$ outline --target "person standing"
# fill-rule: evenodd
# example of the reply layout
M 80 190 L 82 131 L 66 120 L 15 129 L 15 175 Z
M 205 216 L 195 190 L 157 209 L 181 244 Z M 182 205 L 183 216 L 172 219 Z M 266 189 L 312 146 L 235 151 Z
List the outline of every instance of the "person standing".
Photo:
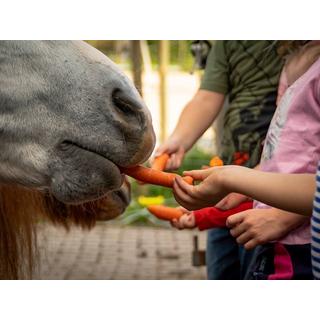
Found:
M 262 145 L 275 109 L 279 76 L 283 64 L 273 41 L 242 41 L 216 41 L 210 51 L 207 61 L 204 75 L 199 89 L 184 109 L 172 134 L 156 151 L 156 156 L 165 152 L 170 155 L 167 165 L 166 170 L 174 170 L 180 167 L 186 153 L 212 124 L 222 110 L 226 96 L 229 101 L 229 106 L 224 118 L 223 135 L 221 142 L 221 157 L 225 164 L 237 164 L 252 168 L 258 164 L 261 155 Z M 208 230 L 206 258 L 207 263 L 208 279 L 240 279 L 244 277 L 249 262 L 253 253 L 249 253 L 239 246 L 226 228 Z M 221 209 L 229 209 L 246 200 L 244 196 L 237 194 L 230 194 L 217 205 Z

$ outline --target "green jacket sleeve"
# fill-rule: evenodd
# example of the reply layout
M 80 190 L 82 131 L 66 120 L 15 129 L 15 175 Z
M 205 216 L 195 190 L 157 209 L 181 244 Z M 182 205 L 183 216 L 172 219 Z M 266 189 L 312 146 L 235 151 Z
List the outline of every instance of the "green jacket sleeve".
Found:
M 228 77 L 229 71 L 226 50 L 225 45 L 225 41 L 216 41 L 212 47 L 208 56 L 205 71 L 202 82 L 201 81 L 200 89 L 216 92 L 224 94 L 227 94 L 229 90 L 229 75 Z

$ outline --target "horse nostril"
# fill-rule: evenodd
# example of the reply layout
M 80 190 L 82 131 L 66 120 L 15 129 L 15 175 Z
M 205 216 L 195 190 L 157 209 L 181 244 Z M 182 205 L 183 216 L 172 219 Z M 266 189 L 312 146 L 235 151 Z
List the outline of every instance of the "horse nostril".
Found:
M 117 110 L 129 117 L 132 116 L 136 117 L 141 111 L 141 105 L 139 101 L 137 101 L 124 93 L 122 90 L 118 89 L 114 89 L 112 93 L 112 100 L 114 104 L 117 108 Z

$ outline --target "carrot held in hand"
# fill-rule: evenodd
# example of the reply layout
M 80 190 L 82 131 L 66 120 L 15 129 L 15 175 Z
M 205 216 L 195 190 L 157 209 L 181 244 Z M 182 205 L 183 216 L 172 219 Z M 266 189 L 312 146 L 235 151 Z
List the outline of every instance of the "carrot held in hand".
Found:
M 175 208 L 167 207 L 163 205 L 151 205 L 147 207 L 148 211 L 154 215 L 158 218 L 163 220 L 172 221 L 173 219 L 177 219 L 177 220 L 183 215 L 183 211 L 181 209 L 177 208 Z
M 141 166 L 135 166 L 137 167 L 125 168 L 120 168 L 120 171 L 125 174 L 134 178 L 140 181 L 152 184 L 172 188 L 173 186 L 174 181 L 177 175 L 178 174 L 164 172 Z M 187 177 L 183 177 L 183 180 L 189 184 L 193 184 L 193 178 L 189 176 L 185 176 Z
M 213 157 L 210 161 L 210 167 L 219 166 L 223 166 L 224 164 L 222 160 L 223 159 L 221 159 L 217 156 Z
M 166 164 L 170 157 L 167 153 L 164 153 L 162 154 L 154 159 L 154 160 L 151 167 L 152 169 L 160 171 L 164 171 Z
M 159 171 L 164 171 L 167 162 L 170 157 L 167 153 L 164 153 L 159 156 L 155 158 L 151 166 L 151 170 L 152 169 Z M 145 182 L 137 180 L 138 184 L 143 185 L 145 184 Z
M 187 183 L 191 185 L 193 185 L 194 179 L 190 176 L 183 176 L 182 179 Z

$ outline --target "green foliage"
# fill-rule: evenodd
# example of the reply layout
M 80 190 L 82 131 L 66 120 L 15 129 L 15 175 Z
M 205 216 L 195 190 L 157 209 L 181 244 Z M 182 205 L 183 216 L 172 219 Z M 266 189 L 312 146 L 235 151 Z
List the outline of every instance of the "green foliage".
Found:
M 191 40 L 170 40 L 170 65 L 174 65 L 179 66 L 182 70 L 186 71 L 190 71 L 194 62 L 193 58 L 190 51 L 190 46 Z M 157 67 L 159 60 L 158 51 L 159 53 L 159 40 L 149 40 L 147 41 L 150 52 L 152 64 Z

